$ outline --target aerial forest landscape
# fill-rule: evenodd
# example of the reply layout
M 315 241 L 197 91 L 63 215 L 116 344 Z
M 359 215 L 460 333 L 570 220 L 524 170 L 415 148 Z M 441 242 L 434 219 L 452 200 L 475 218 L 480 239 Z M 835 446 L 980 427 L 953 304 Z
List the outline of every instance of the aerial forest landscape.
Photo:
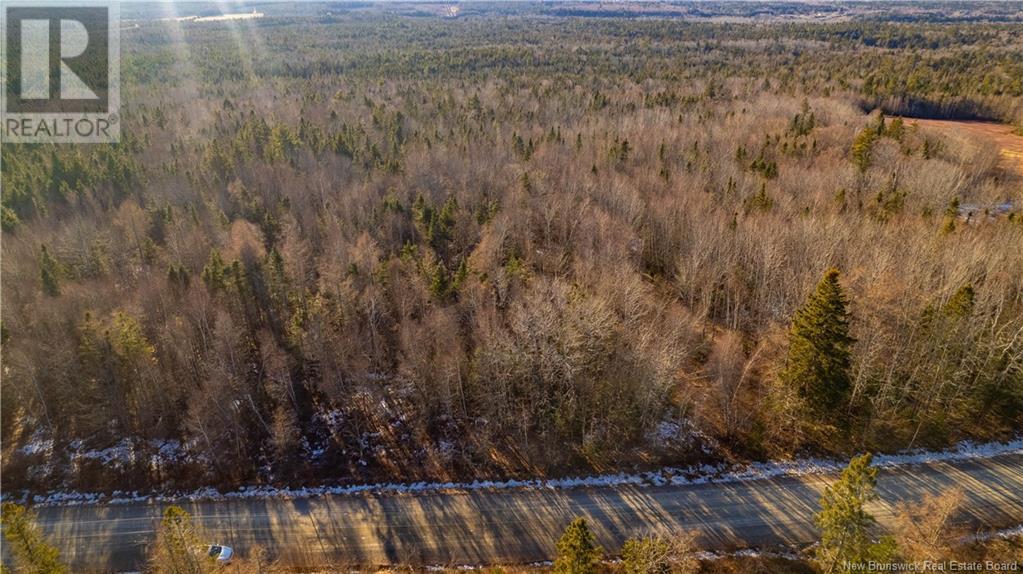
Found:
M 782 573 L 944 569 L 1019 570 L 1023 547 L 1023 2 L 121 2 L 119 143 L 3 143 L 0 317 L 0 443 L 4 573 L 143 572 L 156 574 L 458 571 L 590 574 Z

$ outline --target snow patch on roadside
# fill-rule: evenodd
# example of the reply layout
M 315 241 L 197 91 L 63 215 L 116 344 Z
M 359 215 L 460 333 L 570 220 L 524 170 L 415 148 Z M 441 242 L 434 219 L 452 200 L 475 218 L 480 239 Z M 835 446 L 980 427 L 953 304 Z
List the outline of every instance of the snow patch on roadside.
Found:
M 56 472 L 63 471 L 75 474 L 82 472 L 82 468 L 88 466 L 94 467 L 98 466 L 118 472 L 147 466 L 151 471 L 162 473 L 184 464 L 208 465 L 208 456 L 196 451 L 193 445 L 183 444 L 177 440 L 153 439 L 148 440 L 136 437 L 125 438 L 115 444 L 102 448 L 89 448 L 85 441 L 74 440 L 62 445 L 56 444 L 47 430 L 40 428 L 17 451 L 18 455 L 29 457 L 30 464 L 26 471 L 27 476 L 39 482 L 52 481 Z M 52 491 L 49 497 L 57 504 L 64 504 L 65 499 L 72 500 L 83 499 L 84 503 L 97 501 L 101 494 Z M 10 495 L 5 493 L 0 498 L 4 500 L 13 499 Z
M 136 457 L 136 447 L 133 441 L 127 438 L 122 440 L 114 446 L 108 448 L 96 450 L 81 450 L 81 441 L 76 441 L 70 445 L 73 450 L 71 456 L 72 460 L 79 459 L 86 459 L 95 461 L 106 466 L 128 466 L 135 463 Z
M 39 428 L 33 434 L 23 447 L 19 448 L 19 452 L 28 456 L 43 454 L 48 454 L 52 452 L 54 448 L 54 441 L 43 428 Z
M 224 493 L 209 487 L 189 492 L 142 494 L 137 492 L 87 493 L 58 491 L 32 497 L 33 503 L 39 506 L 67 506 L 89 504 L 126 504 L 146 502 L 202 501 L 260 498 L 298 499 L 331 495 L 376 494 L 411 494 L 457 490 L 466 491 L 524 489 L 566 489 L 592 487 L 649 486 L 677 486 L 747 481 L 786 476 L 797 476 L 833 473 L 842 470 L 847 464 L 846 460 L 809 458 L 800 460 L 753 463 L 745 466 L 709 465 L 681 468 L 669 467 L 654 471 L 565 478 L 492 481 L 452 482 L 381 483 L 375 484 L 280 488 L 269 486 L 250 486 Z M 1001 455 L 1023 453 L 1023 437 L 1006 443 L 975 443 L 967 440 L 948 450 L 940 451 L 915 450 L 891 455 L 875 455 L 873 465 L 884 468 L 927 463 L 989 458 Z M 4 494 L 4 500 L 13 499 L 9 494 Z
M 701 475 L 687 476 L 685 471 L 671 475 L 663 484 L 679 485 L 730 482 L 761 479 L 783 476 L 796 476 L 837 472 L 845 468 L 849 461 L 834 459 L 809 458 L 789 461 L 754 462 L 741 469 L 731 469 L 724 465 L 703 465 Z M 896 454 L 882 454 L 874 455 L 872 463 L 875 467 L 885 468 L 936 462 L 989 458 L 1006 454 L 1023 453 L 1023 437 L 1004 443 L 995 442 L 978 444 L 972 441 L 964 441 L 951 449 L 940 451 L 927 451 L 920 448 Z
M 702 561 L 711 561 L 729 558 L 745 557 L 754 558 L 778 558 L 795 561 L 802 559 L 796 551 L 776 550 L 772 551 L 768 550 L 762 550 L 751 548 L 747 548 L 728 552 L 702 551 L 695 552 L 695 557 Z
M 661 448 L 687 449 L 691 450 L 697 448 L 705 454 L 711 454 L 720 448 L 717 441 L 700 430 L 690 421 L 686 419 L 664 419 L 647 436 L 650 443 Z
M 996 539 L 1013 539 L 1019 537 L 1023 537 L 1023 524 L 1014 527 L 1000 530 L 976 533 L 964 538 L 963 542 L 981 542 Z

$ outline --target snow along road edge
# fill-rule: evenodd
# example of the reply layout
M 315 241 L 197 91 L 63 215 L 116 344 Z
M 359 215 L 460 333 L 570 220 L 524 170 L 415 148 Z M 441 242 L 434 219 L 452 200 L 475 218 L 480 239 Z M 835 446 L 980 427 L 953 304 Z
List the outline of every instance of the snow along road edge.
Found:
M 728 483 L 785 476 L 817 475 L 841 471 L 848 461 L 838 459 L 806 458 L 789 461 L 756 462 L 745 465 L 705 465 L 685 467 L 666 467 L 656 470 L 637 473 L 621 473 L 552 479 L 513 479 L 501 481 L 387 483 L 352 485 L 277 488 L 269 486 L 251 486 L 224 493 L 210 487 L 186 492 L 146 493 L 115 491 L 111 494 L 90 492 L 56 491 L 32 496 L 32 504 L 40 507 L 103 504 L 129 504 L 153 502 L 170 503 L 177 501 L 213 501 L 237 499 L 268 498 L 300 499 L 332 495 L 365 494 L 409 494 L 429 492 L 528 489 L 563 489 L 626 486 L 675 486 Z M 976 443 L 971 441 L 962 441 L 952 448 L 939 451 L 914 450 L 891 454 L 874 455 L 873 465 L 884 468 L 936 462 L 945 462 L 989 458 L 1009 454 L 1023 453 L 1023 436 L 1007 442 Z M 17 497 L 5 492 L 2 500 L 28 502 L 28 493 L 23 493 Z

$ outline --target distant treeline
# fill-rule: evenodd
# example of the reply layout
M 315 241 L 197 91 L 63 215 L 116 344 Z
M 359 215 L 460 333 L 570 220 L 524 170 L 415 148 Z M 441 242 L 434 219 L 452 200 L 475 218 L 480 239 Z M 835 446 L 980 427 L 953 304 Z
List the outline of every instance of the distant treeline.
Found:
M 879 109 L 889 115 L 911 118 L 991 121 L 1012 123 L 1023 117 L 1023 102 L 1017 101 L 996 100 L 991 103 L 969 98 L 953 98 L 934 100 L 911 98 L 886 97 L 888 98 L 860 99 L 858 106 L 866 113 Z

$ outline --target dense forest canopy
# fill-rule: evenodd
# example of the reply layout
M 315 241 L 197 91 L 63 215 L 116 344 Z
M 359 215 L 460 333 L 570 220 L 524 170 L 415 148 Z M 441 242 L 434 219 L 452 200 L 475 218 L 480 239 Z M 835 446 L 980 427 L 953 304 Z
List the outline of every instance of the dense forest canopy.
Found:
M 922 129 L 900 115 L 1023 122 L 1023 27 L 1006 23 L 706 22 L 667 18 L 561 17 L 530 5 L 464 5 L 462 18 L 412 15 L 356 5 L 314 5 L 245 22 L 203 23 L 140 19 L 123 33 L 123 140 L 114 146 L 3 145 L 3 431 L 6 487 L 135 488 L 257 481 L 408 479 L 562 472 L 703 459 L 945 445 L 958 439 L 1002 436 L 1023 424 L 1023 223 L 1020 175 L 1004 167 L 994 146 L 959 134 Z M 966 220 L 962 205 L 993 209 Z

